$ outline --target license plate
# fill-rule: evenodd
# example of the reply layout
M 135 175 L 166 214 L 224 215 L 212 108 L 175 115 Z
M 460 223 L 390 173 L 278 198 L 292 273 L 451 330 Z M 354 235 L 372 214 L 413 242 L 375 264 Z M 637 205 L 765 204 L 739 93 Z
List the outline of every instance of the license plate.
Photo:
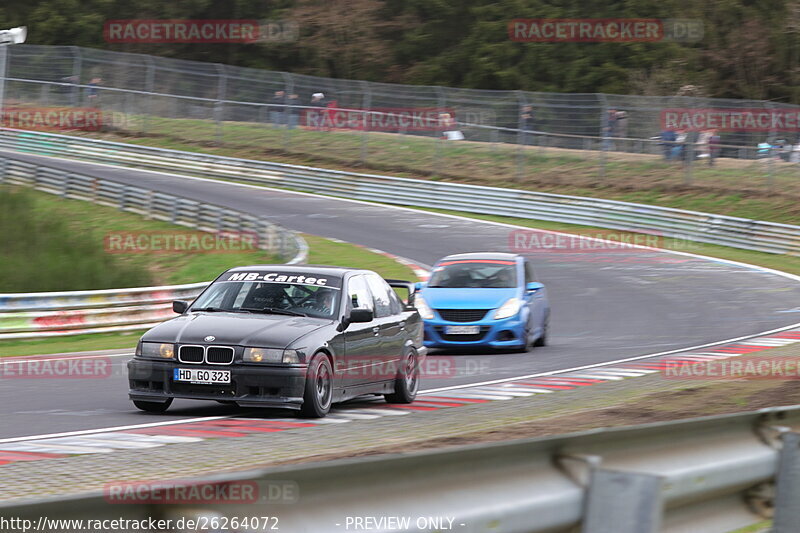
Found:
M 449 335 L 467 335 L 476 334 L 480 333 L 480 326 L 474 325 L 459 325 L 457 326 L 445 326 L 445 333 Z
M 195 368 L 174 368 L 173 381 L 188 382 L 194 384 L 230 384 L 230 370 L 211 370 Z

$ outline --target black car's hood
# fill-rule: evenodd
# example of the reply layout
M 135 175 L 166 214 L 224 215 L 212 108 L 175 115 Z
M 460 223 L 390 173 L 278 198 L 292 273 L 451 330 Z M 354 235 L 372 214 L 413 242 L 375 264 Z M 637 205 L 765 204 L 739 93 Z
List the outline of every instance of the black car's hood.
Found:
M 284 348 L 297 339 L 333 322 L 327 319 L 299 317 L 280 315 L 214 312 L 199 312 L 180 316 L 158 325 L 150 330 L 142 337 L 142 341 L 188 344 L 242 345 L 247 346 Z M 213 341 L 203 340 L 209 336 L 215 336 Z

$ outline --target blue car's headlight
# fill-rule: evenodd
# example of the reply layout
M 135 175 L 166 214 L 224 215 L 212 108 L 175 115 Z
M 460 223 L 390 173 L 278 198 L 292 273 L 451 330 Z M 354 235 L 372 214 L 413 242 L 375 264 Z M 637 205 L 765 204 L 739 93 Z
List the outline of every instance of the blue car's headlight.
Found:
M 521 302 L 518 298 L 514 297 L 508 300 L 500 307 L 499 307 L 494 316 L 494 319 L 501 319 L 508 318 L 517 314 L 521 307 Z
M 414 304 L 423 319 L 427 319 L 429 320 L 434 318 L 434 313 L 432 309 L 428 305 L 421 295 L 415 297 Z

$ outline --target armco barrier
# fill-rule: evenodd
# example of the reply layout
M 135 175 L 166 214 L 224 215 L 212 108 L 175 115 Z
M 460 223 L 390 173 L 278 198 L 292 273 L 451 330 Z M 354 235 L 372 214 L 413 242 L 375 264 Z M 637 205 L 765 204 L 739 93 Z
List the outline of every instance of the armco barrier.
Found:
M 778 254 L 800 255 L 800 227 L 713 214 L 607 200 L 498 188 L 337 171 L 308 167 L 177 151 L 63 135 L 6 129 L 0 129 L 0 149 L 83 160 L 188 175 L 241 181 L 347 198 L 410 206 L 449 209 L 467 212 L 552 221 L 663 235 L 707 243 Z
M 265 219 L 217 206 L 192 201 L 184 198 L 120 184 L 112 181 L 71 173 L 55 168 L 0 157 L 0 183 L 31 187 L 67 198 L 85 200 L 212 233 L 223 231 L 252 232 L 258 235 L 259 247 L 294 263 L 304 261 L 307 251 L 307 245 L 298 235 Z M 102 290 L 14 294 L 0 294 L 0 339 L 25 338 L 127 330 L 148 328 L 172 316 L 170 301 L 177 299 L 194 299 L 209 282 L 182 285 Z
M 241 481 L 258 490 L 258 500 L 242 503 L 203 501 L 157 505 L 167 480 L 108 479 L 118 484 L 131 483 L 142 491 L 122 505 L 112 503 L 109 490 L 77 497 L 45 497 L 40 500 L 0 503 L 0 515 L 38 523 L 39 517 L 54 519 L 214 519 L 219 525 L 248 517 L 277 517 L 278 530 L 296 533 L 365 530 L 354 526 L 353 517 L 370 518 L 370 531 L 456 531 L 466 533 L 535 533 L 580 532 L 587 533 L 723 533 L 772 517 L 774 533 L 796 533 L 800 517 L 800 405 L 742 413 L 509 442 L 481 444 L 441 450 L 280 467 L 260 471 L 217 475 L 203 480 L 182 480 L 179 486 L 198 481 L 222 488 Z M 418 520 L 437 519 L 447 527 L 420 527 Z M 291 486 L 291 494 L 270 498 L 273 488 Z M 408 517 L 408 526 L 398 526 L 396 519 Z

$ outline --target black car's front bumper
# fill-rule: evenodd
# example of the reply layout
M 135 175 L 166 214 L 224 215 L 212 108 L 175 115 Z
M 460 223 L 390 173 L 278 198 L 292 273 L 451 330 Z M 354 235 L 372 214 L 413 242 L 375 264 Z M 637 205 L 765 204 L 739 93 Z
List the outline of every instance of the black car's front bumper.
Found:
M 134 400 L 160 402 L 172 398 L 182 398 L 204 400 L 219 400 L 234 401 L 243 406 L 275 407 L 299 409 L 303 401 L 306 378 L 306 367 L 302 365 L 282 367 L 277 366 L 245 365 L 232 365 L 228 366 L 180 364 L 173 361 L 161 361 L 135 358 L 128 362 L 129 398 Z M 201 368 L 209 370 L 229 370 L 231 374 L 231 384 L 194 384 L 173 381 L 174 368 Z

